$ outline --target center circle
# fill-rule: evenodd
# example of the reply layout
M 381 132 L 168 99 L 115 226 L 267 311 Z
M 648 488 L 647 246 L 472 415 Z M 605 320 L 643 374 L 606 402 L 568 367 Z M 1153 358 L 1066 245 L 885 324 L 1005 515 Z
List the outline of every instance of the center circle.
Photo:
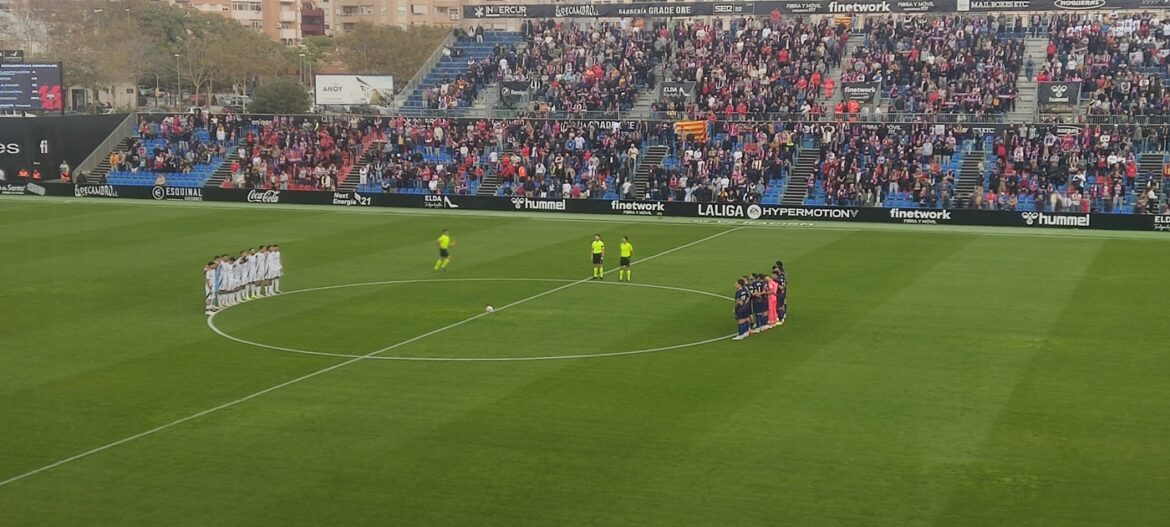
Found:
M 473 362 L 559 360 L 621 356 L 670 351 L 707 344 L 733 336 L 718 331 L 725 319 L 715 316 L 701 317 L 707 323 L 693 323 L 693 318 L 713 311 L 700 303 L 715 299 L 728 302 L 728 296 L 688 288 L 631 282 L 591 281 L 549 278 L 441 278 L 363 282 L 302 289 L 227 308 L 207 318 L 208 327 L 223 338 L 255 347 L 297 354 L 371 360 Z M 497 356 L 451 354 L 450 349 L 494 349 Z M 285 299 L 282 310 L 254 310 L 252 306 L 281 304 L 275 299 Z M 666 330 L 686 343 L 664 343 L 668 338 L 655 334 Z M 531 356 L 509 353 L 528 348 L 537 348 Z M 402 353 L 411 348 L 423 348 L 422 354 Z M 493 313 L 484 311 L 497 298 Z M 679 293 L 691 298 L 678 301 Z M 382 338 L 381 333 L 397 334 Z

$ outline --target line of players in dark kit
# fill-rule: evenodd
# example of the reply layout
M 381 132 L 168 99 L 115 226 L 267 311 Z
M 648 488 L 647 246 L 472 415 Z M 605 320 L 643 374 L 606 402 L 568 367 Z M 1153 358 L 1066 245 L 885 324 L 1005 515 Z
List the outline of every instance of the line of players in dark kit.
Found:
M 751 334 L 762 332 L 784 324 L 786 319 L 787 303 L 786 305 L 787 278 L 782 261 L 776 261 L 770 274 L 764 273 L 755 273 L 741 277 L 736 283 L 735 304 L 735 315 L 738 325 L 738 331 L 732 340 L 743 340 Z

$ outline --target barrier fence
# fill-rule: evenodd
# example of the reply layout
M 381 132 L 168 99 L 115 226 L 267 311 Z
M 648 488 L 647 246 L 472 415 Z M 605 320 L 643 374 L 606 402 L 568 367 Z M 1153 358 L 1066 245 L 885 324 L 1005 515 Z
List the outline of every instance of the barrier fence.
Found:
M 387 207 L 454 210 L 591 214 L 633 216 L 657 216 L 703 220 L 782 221 L 820 221 L 931 225 L 1000 226 L 1005 227 L 1145 231 L 1170 232 L 1170 215 L 1127 215 L 1121 214 L 1024 212 L 957 209 L 918 209 L 843 207 L 822 207 L 681 202 L 446 195 L 390 194 L 364 194 L 356 192 L 338 192 L 130 186 L 11 183 L 0 185 L 0 195 L 66 196 L 80 198 L 118 198 L 248 203 L 260 207 L 282 204 L 326 205 L 344 207 Z

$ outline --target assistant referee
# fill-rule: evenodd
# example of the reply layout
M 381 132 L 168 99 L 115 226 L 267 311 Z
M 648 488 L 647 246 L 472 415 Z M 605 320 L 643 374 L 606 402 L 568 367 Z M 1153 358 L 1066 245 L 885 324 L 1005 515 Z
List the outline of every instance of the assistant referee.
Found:
M 605 250 L 605 245 L 601 238 L 601 234 L 595 234 L 594 238 L 591 244 L 591 254 L 593 266 L 593 280 L 599 280 L 604 279 L 603 261 Z
M 620 258 L 619 281 L 631 281 L 632 276 L 631 274 L 630 263 L 633 251 L 633 247 L 629 240 L 628 236 L 623 236 L 620 246 Z

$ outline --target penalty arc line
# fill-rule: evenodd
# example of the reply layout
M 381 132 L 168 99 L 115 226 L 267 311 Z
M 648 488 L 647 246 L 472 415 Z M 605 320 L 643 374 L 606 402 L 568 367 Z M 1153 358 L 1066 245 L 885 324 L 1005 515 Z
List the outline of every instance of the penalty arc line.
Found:
M 243 403 L 284 388 L 367 359 L 383 353 L 465 324 L 483 317 L 487 313 L 481 313 L 473 316 L 363 355 L 309 373 L 264 389 L 248 395 L 178 419 L 118 440 L 65 458 L 32 470 L 0 481 L 0 488 L 4 486 L 116 447 L 157 433 Z M 742 229 L 745 227 L 736 227 L 645 258 L 634 264 L 651 260 Z M 592 278 L 585 278 L 511 303 L 496 310 L 498 311 L 509 308 L 588 281 Z

